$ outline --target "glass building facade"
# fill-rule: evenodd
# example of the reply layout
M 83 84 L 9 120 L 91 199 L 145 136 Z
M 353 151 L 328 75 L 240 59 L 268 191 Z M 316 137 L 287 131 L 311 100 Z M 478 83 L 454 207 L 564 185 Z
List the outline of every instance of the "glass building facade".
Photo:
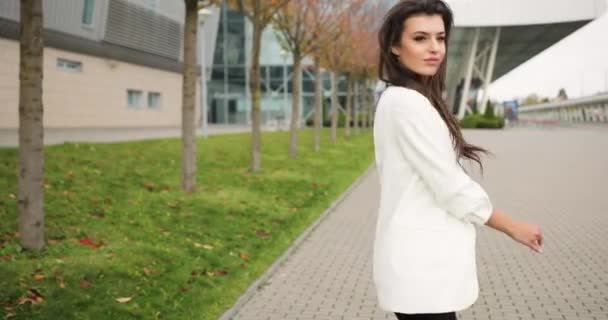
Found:
M 249 88 L 249 67 L 251 51 L 252 28 L 247 18 L 237 11 L 231 9 L 224 5 L 221 9 L 212 66 L 210 79 L 208 83 L 208 123 L 223 124 L 250 124 L 250 114 L 251 106 Z M 286 54 L 282 49 L 278 39 L 279 33 L 272 26 L 268 26 L 262 36 L 262 42 L 260 55 L 261 97 L 262 124 L 288 124 L 291 116 L 293 62 L 290 54 Z M 300 119 L 304 122 L 308 119 L 312 119 L 312 114 L 314 107 L 314 73 L 311 60 L 307 58 L 302 62 L 301 91 L 301 110 Z M 329 107 L 330 85 L 330 78 L 328 73 L 323 73 L 324 108 L 327 113 Z M 338 83 L 339 89 L 340 104 L 344 106 L 345 82 L 342 78 Z

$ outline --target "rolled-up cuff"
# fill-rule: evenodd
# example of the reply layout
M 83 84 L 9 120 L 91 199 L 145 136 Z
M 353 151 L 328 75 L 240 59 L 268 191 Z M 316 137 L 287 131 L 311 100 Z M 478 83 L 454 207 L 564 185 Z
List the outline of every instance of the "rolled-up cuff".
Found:
M 465 215 L 464 220 L 475 224 L 481 226 L 485 225 L 491 216 L 493 211 L 493 207 L 489 199 L 484 199 L 483 203 L 478 206 L 473 210 Z

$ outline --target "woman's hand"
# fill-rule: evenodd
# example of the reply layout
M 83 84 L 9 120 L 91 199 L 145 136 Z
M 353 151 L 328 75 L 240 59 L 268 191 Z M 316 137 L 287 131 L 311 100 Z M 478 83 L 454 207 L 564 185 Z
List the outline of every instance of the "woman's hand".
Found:
M 542 253 L 543 237 L 539 226 L 532 224 L 521 222 L 514 222 L 510 231 L 508 234 L 512 239 L 522 244 L 527 246 L 533 250 L 537 252 Z

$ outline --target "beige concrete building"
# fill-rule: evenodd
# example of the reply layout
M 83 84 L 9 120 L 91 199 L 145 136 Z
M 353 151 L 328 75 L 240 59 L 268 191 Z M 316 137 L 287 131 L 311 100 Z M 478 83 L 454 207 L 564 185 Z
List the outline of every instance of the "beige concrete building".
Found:
M 47 47 L 44 53 L 44 78 L 43 82 L 44 126 L 48 128 L 73 128 L 84 127 L 91 128 L 100 127 L 104 128 L 121 127 L 177 127 L 181 125 L 181 95 L 182 77 L 180 73 L 157 69 L 117 60 L 93 56 Z M 0 51 L 2 55 L 2 70 L 0 74 L 0 128 L 18 128 L 19 68 L 19 42 L 0 38 Z
M 44 127 L 49 128 L 128 128 L 151 127 L 181 127 L 182 87 L 181 61 L 182 55 L 183 1 L 105 0 L 63 0 L 44 2 L 44 13 L 45 41 L 43 90 L 44 112 Z M 18 128 L 19 75 L 19 0 L 2 0 L 0 4 L 0 129 Z M 197 124 L 200 118 L 198 92 L 199 85 L 197 82 Z

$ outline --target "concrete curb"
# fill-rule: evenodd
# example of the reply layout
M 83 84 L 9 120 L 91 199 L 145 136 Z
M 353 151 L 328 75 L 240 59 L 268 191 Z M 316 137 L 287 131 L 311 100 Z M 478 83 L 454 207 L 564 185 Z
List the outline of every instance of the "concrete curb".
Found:
M 228 309 L 218 320 L 231 320 L 238 312 L 253 296 L 257 292 L 258 288 L 266 282 L 278 269 L 283 263 L 301 244 L 308 236 L 311 232 L 315 230 L 322 221 L 333 212 L 336 207 L 362 182 L 364 178 L 368 176 L 375 167 L 374 163 L 366 169 L 366 171 L 353 182 L 346 191 L 341 194 L 323 213 L 320 217 L 299 236 L 293 243 L 268 269 L 264 274 L 253 283 L 237 301 L 232 308 Z

